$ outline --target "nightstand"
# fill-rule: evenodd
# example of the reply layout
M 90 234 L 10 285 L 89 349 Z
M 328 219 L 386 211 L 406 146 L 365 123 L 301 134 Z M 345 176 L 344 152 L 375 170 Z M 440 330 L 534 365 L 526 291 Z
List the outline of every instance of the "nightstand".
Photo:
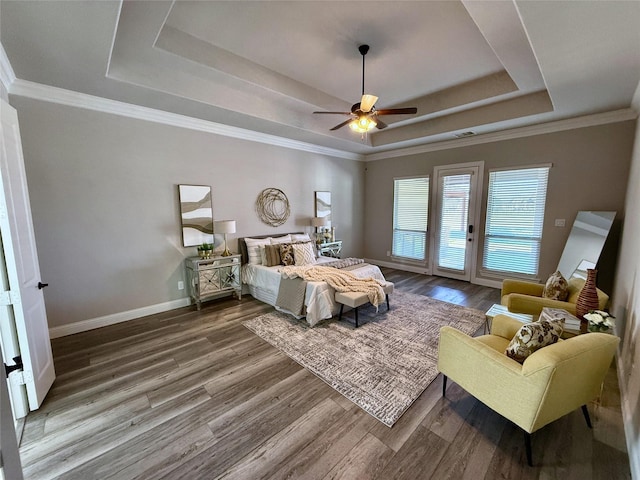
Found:
M 329 257 L 340 258 L 340 254 L 342 247 L 342 240 L 336 240 L 336 241 L 317 244 L 317 248 L 319 256 L 325 256 Z
M 242 286 L 241 285 L 241 254 L 236 254 L 229 256 L 216 256 L 206 259 L 198 257 L 190 257 L 185 260 L 187 272 L 187 280 L 190 296 L 200 310 L 202 301 L 217 297 L 225 293 L 235 293 L 238 299 L 241 299 Z

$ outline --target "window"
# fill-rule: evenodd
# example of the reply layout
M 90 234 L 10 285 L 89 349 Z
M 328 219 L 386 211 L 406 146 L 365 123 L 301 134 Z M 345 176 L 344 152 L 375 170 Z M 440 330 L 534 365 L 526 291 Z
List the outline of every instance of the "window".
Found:
M 427 223 L 428 213 L 429 182 L 429 176 L 409 178 L 394 179 L 393 241 L 392 250 L 392 256 L 415 260 L 425 260 L 426 256 Z
M 489 185 L 483 261 L 484 269 L 497 272 L 517 273 L 527 275 L 536 275 L 538 270 L 549 166 L 542 167 L 491 171 L 489 175 Z

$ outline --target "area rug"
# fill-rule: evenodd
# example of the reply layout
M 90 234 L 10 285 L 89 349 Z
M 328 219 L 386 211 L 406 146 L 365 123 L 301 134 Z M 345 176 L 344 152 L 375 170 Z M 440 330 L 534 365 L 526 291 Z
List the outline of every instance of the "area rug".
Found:
M 437 376 L 437 358 L 440 326 L 449 325 L 471 335 L 484 323 L 485 316 L 482 311 L 396 290 L 391 296 L 391 308 L 388 312 L 384 303 L 377 312 L 371 305 L 359 309 L 359 328 L 354 328 L 352 311 L 346 312 L 341 322 L 335 317 L 311 327 L 303 321 L 277 311 L 243 322 L 246 327 L 293 359 L 361 408 L 389 427 L 393 425 Z

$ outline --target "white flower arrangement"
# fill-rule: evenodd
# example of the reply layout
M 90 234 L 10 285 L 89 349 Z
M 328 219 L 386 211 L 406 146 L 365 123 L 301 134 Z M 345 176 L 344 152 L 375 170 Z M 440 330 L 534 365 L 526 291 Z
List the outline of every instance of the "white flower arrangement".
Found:
M 607 331 L 613 327 L 615 322 L 615 318 L 607 312 L 599 310 L 593 310 L 584 315 L 584 319 L 588 321 L 590 331 Z

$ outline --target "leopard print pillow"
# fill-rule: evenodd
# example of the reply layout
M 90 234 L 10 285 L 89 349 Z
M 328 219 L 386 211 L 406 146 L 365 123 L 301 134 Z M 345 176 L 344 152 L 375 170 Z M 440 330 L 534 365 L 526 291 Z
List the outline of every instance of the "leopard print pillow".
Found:
M 281 264 L 286 266 L 295 265 L 295 259 L 294 255 L 293 244 L 286 243 L 279 244 Z
M 520 363 L 524 362 L 528 356 L 543 347 L 557 342 L 562 334 L 564 323 L 564 319 L 558 319 L 549 321 L 545 320 L 529 323 L 522 326 L 518 331 L 509 344 L 505 352 L 506 355 Z

